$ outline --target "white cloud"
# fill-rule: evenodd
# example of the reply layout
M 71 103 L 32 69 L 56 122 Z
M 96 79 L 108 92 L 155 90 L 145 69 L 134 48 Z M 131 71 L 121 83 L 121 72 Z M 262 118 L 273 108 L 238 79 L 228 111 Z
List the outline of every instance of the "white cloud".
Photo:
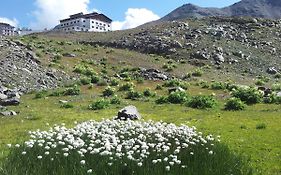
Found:
M 120 30 L 133 28 L 143 24 L 149 22 L 156 20 L 158 20 L 160 17 L 149 10 L 144 8 L 129 8 L 125 14 L 125 16 L 126 16 L 124 21 L 114 21 L 112 24 L 113 31 L 114 30 Z
M 4 17 L 0 17 L 0 22 L 9 24 L 15 27 L 19 26 L 18 25 L 18 23 L 17 19 L 13 18 L 15 19 L 11 19 Z
M 34 17 L 35 15 L 36 21 L 32 23 L 31 23 L 30 27 L 35 29 L 52 28 L 56 26 L 59 22 L 60 19 L 63 19 L 69 17 L 69 15 L 81 12 L 87 13 L 90 12 L 88 6 L 90 2 L 90 0 L 71 0 L 73 1 L 67 0 L 36 0 L 35 5 L 38 8 L 34 11 L 33 12 Z

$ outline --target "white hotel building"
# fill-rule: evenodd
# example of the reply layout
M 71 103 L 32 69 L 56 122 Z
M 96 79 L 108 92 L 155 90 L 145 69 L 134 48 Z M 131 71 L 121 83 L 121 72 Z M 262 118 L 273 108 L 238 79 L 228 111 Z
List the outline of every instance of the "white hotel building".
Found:
M 9 36 L 13 36 L 17 34 L 16 30 L 15 32 L 15 27 L 11 26 L 12 25 L 5 23 L 1 23 L 0 21 L 0 35 Z
M 112 29 L 112 24 L 111 26 L 112 20 L 103 14 L 101 14 L 94 12 L 95 13 L 86 14 L 80 13 L 72 15 L 68 18 L 66 19 L 60 20 L 60 24 L 56 27 L 55 26 L 55 30 L 64 31 L 64 32 L 77 31 L 99 32 L 104 32 L 111 31 Z

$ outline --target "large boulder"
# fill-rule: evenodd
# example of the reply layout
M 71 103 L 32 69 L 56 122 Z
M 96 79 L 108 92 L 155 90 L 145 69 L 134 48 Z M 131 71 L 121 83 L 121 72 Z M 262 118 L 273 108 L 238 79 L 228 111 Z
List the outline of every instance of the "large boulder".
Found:
M 115 118 L 118 120 L 137 120 L 141 119 L 141 116 L 138 111 L 136 107 L 134 106 L 128 106 L 122 109 L 118 112 L 118 116 Z
M 7 95 L 0 93 L 0 102 L 1 100 L 5 100 L 9 97 Z
M 0 105 L 5 106 L 16 106 L 20 104 L 20 100 L 17 98 L 11 98 L 4 100 L 0 100 Z
M 5 112 L 0 112 L 0 116 L 15 116 L 18 114 L 14 111 L 3 111 Z

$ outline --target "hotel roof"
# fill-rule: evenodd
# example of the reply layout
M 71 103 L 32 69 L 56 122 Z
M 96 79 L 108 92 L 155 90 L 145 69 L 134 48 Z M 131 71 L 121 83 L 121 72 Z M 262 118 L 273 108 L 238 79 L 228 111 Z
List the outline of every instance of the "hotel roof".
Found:
M 60 22 L 64 22 L 70 20 L 82 18 L 89 19 L 98 19 L 98 20 L 111 23 L 113 21 L 110 18 L 103 14 L 100 14 L 95 12 L 87 14 L 83 14 L 81 11 L 81 13 L 77 13 L 77 14 L 70 15 L 70 18 L 65 19 L 61 20 L 60 21 Z

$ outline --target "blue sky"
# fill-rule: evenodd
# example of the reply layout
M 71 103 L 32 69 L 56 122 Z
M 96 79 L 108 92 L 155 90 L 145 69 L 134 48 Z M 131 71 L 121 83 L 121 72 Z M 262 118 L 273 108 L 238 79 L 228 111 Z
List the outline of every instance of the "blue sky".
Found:
M 200 6 L 207 7 L 222 7 L 227 6 L 234 3 L 239 0 L 168 0 L 9 0 L 7 1 L 5 0 L 1 2 L 0 11 L 0 20 L 5 21 L 3 22 L 9 21 L 15 25 L 23 27 L 30 27 L 35 28 L 50 27 L 56 23 L 60 18 L 67 16 L 67 13 L 77 12 L 80 11 L 89 12 L 96 9 L 104 13 L 110 17 L 115 21 L 119 21 L 119 25 L 125 24 L 127 16 L 138 19 L 142 16 L 148 20 L 157 19 L 156 17 L 162 17 L 176 8 L 184 4 L 188 3 L 192 3 Z M 146 11 L 135 11 L 137 9 L 148 10 Z M 128 14 L 128 9 L 135 9 L 135 10 L 131 10 Z M 63 9 L 65 5 L 68 8 Z M 152 14 L 156 15 L 155 17 Z

